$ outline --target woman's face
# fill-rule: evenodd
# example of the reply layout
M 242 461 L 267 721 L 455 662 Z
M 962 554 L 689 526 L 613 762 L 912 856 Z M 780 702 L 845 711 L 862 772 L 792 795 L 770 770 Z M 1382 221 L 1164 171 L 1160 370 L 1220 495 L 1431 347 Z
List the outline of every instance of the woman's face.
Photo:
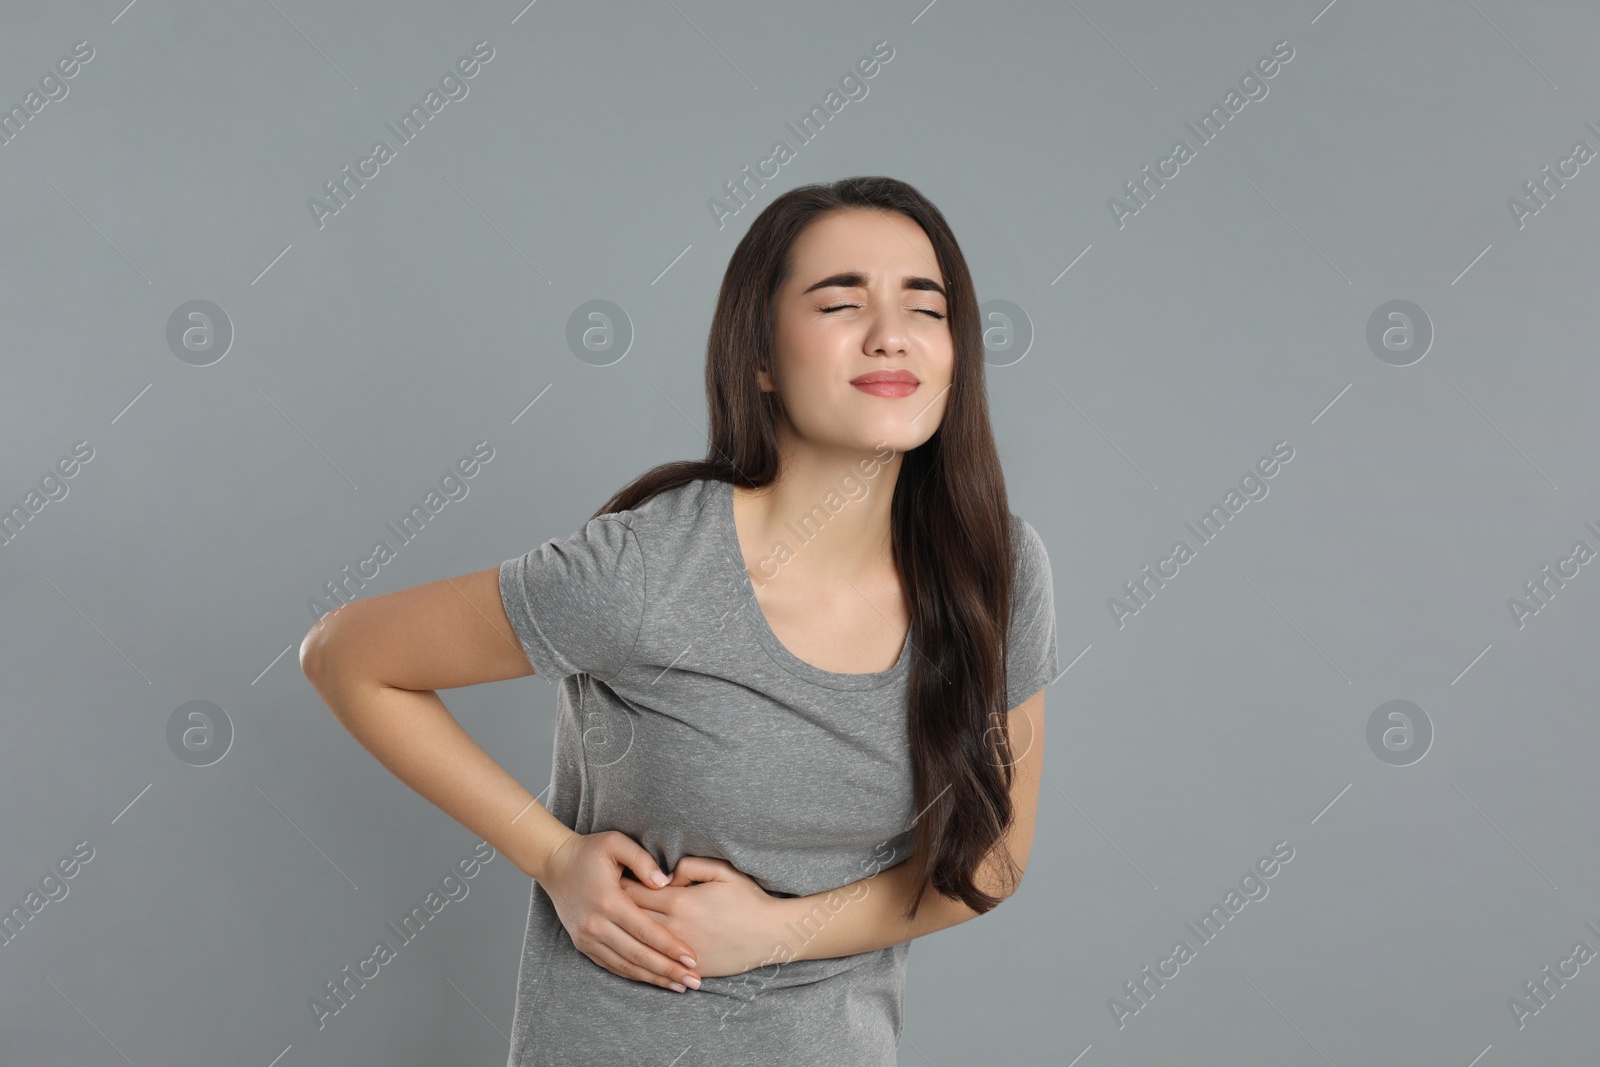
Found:
M 828 213 L 811 223 L 791 245 L 793 271 L 776 295 L 774 374 L 759 373 L 762 390 L 777 389 L 794 431 L 810 445 L 863 453 L 877 452 L 885 444 L 901 453 L 927 442 L 942 421 L 953 373 L 953 347 L 943 280 L 931 242 L 918 224 L 899 212 L 849 208 Z M 915 377 L 916 386 L 861 388 L 852 381 L 875 372 L 900 372 Z

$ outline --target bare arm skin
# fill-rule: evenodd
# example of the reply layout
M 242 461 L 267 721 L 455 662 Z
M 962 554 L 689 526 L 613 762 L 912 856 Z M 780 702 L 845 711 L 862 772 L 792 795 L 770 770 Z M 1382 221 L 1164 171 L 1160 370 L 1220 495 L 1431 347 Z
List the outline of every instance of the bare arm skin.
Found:
M 584 927 L 573 941 L 598 963 L 627 977 L 664 986 L 674 982 L 698 986 L 698 974 L 677 960 L 694 952 L 602 877 L 627 866 L 642 882 L 659 871 L 648 851 L 621 833 L 581 835 L 562 824 L 466 733 L 434 691 L 527 676 L 534 673 L 505 614 L 498 587 L 498 566 L 475 572 L 349 603 L 319 619 L 303 640 L 299 657 L 303 672 L 338 720 L 364 748 L 407 785 L 483 839 L 550 892 L 564 923 Z
M 776 898 L 779 927 L 776 940 L 789 946 L 797 959 L 829 958 L 870 951 L 901 943 L 978 917 L 980 913 L 931 889 L 924 894 L 915 919 L 908 921 L 902 915 L 912 896 L 909 861 L 832 891 L 795 898 Z M 1026 868 L 1033 841 L 1043 764 L 1045 690 L 1041 690 L 1008 713 L 1007 724 L 1015 762 L 1011 793 L 1016 816 L 1003 840 L 1019 870 Z M 1017 885 L 1002 885 L 1003 864 L 991 862 L 980 868 L 978 883 L 986 892 L 1005 898 L 1014 893 Z
M 750 877 L 719 858 L 683 856 L 667 889 L 623 886 L 635 903 L 660 917 L 669 928 L 698 947 L 701 975 L 724 976 L 792 960 L 845 956 L 891 946 L 979 917 L 977 912 L 932 890 L 925 893 L 916 917 L 909 922 L 902 917 L 912 895 L 911 862 L 904 862 L 833 890 L 791 899 L 768 894 Z M 1025 869 L 1031 852 L 1043 762 L 1044 690 L 1009 711 L 1004 719 L 1016 760 L 1011 792 L 1015 817 L 1003 840 L 1019 871 Z M 986 892 L 1004 899 L 1017 889 L 1002 882 L 1007 866 L 994 854 L 979 870 L 978 883 Z

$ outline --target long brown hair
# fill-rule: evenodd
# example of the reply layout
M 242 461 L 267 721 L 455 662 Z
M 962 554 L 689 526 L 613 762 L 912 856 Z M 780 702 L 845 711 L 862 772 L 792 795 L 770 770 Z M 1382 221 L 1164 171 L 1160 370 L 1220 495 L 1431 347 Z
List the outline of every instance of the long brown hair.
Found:
M 759 388 L 756 371 L 772 367 L 776 293 L 792 271 L 790 247 L 808 225 L 830 211 L 859 208 L 899 212 L 918 223 L 931 241 L 946 288 L 954 355 L 953 377 L 942 422 L 927 442 L 905 454 L 891 504 L 892 550 L 912 610 L 914 651 L 907 704 L 916 816 L 912 862 L 918 886 L 905 916 L 914 917 L 929 886 L 982 914 L 1001 901 L 976 884 L 977 871 L 993 851 L 1003 857 L 1007 891 L 1021 876 L 1002 839 L 1013 818 L 1010 790 L 1014 764 L 1006 724 L 1006 642 L 1012 595 L 1012 542 L 1006 490 L 988 415 L 981 327 L 971 276 L 959 246 L 942 213 L 914 187 L 894 178 L 871 176 L 800 186 L 779 196 L 755 218 L 727 263 L 709 333 L 705 373 L 710 435 L 705 459 L 664 463 L 642 474 L 607 501 L 595 515 L 631 509 L 655 495 L 702 478 L 755 488 L 771 484 L 779 474 L 777 425 L 782 399 Z

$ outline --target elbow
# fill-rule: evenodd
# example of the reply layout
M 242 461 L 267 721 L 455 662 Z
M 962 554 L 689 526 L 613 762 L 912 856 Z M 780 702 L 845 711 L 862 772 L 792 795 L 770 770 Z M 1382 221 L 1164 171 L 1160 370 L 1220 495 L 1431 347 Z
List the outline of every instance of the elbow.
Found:
M 299 651 L 299 661 L 302 672 L 308 679 L 314 681 L 326 671 L 330 658 L 330 649 L 332 629 L 326 616 L 318 619 L 302 640 Z
M 1026 870 L 1028 857 L 1025 853 L 1022 857 L 1007 857 L 1005 862 L 997 862 L 985 869 L 981 887 L 986 893 L 997 900 L 997 905 L 1013 897 L 1020 888 Z
M 339 653 L 333 648 L 332 633 L 324 621 L 320 619 L 302 640 L 299 652 L 301 670 L 303 675 L 334 717 L 349 728 L 348 714 L 349 710 L 347 688 L 341 676 L 336 673 L 339 669 Z
M 1004 903 L 1014 896 L 1020 887 L 1021 881 L 1021 876 L 1019 872 L 1005 882 L 998 882 L 985 887 L 986 892 L 995 899 L 995 908 Z

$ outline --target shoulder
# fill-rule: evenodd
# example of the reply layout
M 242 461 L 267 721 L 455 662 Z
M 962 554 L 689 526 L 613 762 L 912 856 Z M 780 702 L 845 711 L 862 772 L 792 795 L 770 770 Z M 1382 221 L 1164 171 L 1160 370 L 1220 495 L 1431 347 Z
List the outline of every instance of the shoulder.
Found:
M 1054 612 L 1053 575 L 1048 552 L 1044 540 L 1035 528 L 1025 520 L 1012 514 L 1013 577 L 1011 602 L 1013 623 L 1029 620 L 1037 621 Z
M 1053 580 L 1048 553 L 1043 538 L 1030 523 L 1013 513 L 1011 517 L 1013 544 L 1013 580 L 1009 626 L 1007 634 L 1007 708 L 1014 708 L 1047 685 L 1057 676 L 1058 660 Z
M 727 490 L 726 483 L 708 479 L 699 479 L 661 492 L 628 509 L 608 513 L 599 517 L 626 531 L 626 537 L 638 554 L 641 566 L 658 583 L 670 575 L 690 572 L 703 573 L 709 566 L 707 554 L 721 544 L 722 517 L 717 509 L 728 505 L 723 495 Z
M 1042 537 L 1030 523 L 1014 513 L 1010 514 L 1014 571 L 1018 578 L 1030 581 L 1044 580 L 1048 582 L 1050 575 L 1050 565 L 1048 551 Z
M 627 527 L 641 546 L 658 551 L 671 551 L 673 546 L 695 541 L 715 517 L 711 510 L 718 498 L 714 494 L 722 484 L 708 479 L 700 479 L 656 494 L 633 508 L 604 514 L 601 518 L 610 519 Z

